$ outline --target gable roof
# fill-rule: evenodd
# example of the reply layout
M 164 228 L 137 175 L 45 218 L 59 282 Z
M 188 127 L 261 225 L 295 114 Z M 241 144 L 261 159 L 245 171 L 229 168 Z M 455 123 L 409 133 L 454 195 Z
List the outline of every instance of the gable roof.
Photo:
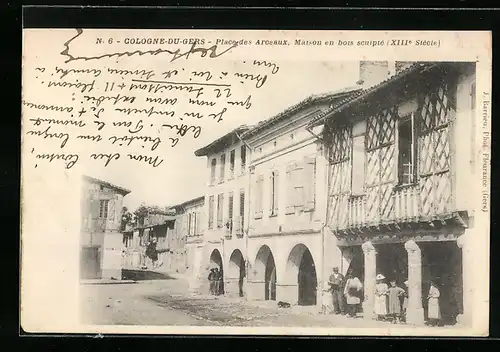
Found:
M 263 130 L 272 126 L 282 121 L 299 111 L 315 104 L 336 101 L 340 99 L 343 100 L 348 99 L 353 95 L 359 94 L 361 88 L 357 87 L 349 87 L 333 92 L 325 93 L 321 94 L 311 95 L 298 103 L 288 108 L 274 116 L 258 123 L 258 124 L 241 135 L 242 138 L 249 138 L 257 134 Z
M 368 88 L 364 89 L 344 100 L 339 102 L 311 121 L 308 127 L 314 127 L 324 122 L 325 119 L 332 117 L 332 116 L 357 103 L 365 101 L 374 94 L 391 85 L 409 76 L 412 76 L 445 64 L 444 62 L 439 63 L 437 62 L 418 62 L 409 66 L 400 72 L 377 84 Z
M 83 175 L 82 178 L 86 181 L 92 183 L 96 183 L 107 187 L 113 189 L 124 196 L 130 193 L 131 193 L 131 191 L 122 187 L 112 184 L 106 181 L 101 180 L 91 176 Z
M 251 127 L 246 125 L 242 125 L 229 132 L 215 140 L 209 144 L 199 149 L 194 152 L 195 156 L 207 156 L 210 152 L 214 152 L 219 150 L 225 147 L 233 141 L 234 137 L 239 138 L 241 134 L 248 130 Z

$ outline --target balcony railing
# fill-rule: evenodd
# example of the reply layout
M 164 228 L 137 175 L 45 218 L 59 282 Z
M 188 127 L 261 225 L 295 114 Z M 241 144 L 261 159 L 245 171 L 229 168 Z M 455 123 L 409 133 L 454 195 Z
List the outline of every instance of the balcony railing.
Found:
M 340 230 L 365 227 L 378 225 L 382 223 L 405 223 L 418 221 L 420 215 L 419 202 L 419 194 L 418 187 L 412 186 L 408 186 L 393 189 L 389 198 L 386 198 L 386 203 L 381 203 L 381 197 L 377 197 L 375 201 L 367 195 L 357 196 L 344 196 L 349 198 L 343 200 L 347 203 L 342 202 L 342 197 L 332 197 L 330 201 L 339 202 L 336 207 L 336 216 L 334 214 L 332 226 Z M 368 203 L 369 199 L 371 202 L 370 209 Z M 347 206 L 341 204 L 347 204 Z
M 348 219 L 348 227 L 358 227 L 362 226 L 365 222 L 365 196 L 357 196 L 349 199 L 348 202 L 348 212 L 349 210 Z
M 419 215 L 419 196 L 418 191 L 416 187 L 405 187 L 393 191 L 394 211 L 394 215 L 393 219 L 399 221 L 407 222 L 416 220 Z

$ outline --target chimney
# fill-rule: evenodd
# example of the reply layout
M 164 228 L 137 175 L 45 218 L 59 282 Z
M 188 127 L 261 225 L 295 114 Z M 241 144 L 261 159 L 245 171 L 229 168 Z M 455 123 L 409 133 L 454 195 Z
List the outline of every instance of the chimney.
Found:
M 360 86 L 365 89 L 373 86 L 378 84 L 387 79 L 395 73 L 395 63 L 386 61 L 360 61 L 359 68 L 359 79 L 357 83 Z

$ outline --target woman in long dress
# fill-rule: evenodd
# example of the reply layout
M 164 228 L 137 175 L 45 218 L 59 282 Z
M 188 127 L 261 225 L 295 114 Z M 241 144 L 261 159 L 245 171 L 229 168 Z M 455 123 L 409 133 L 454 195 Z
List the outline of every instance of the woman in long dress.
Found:
M 376 278 L 377 282 L 375 288 L 374 312 L 377 317 L 377 320 L 383 320 L 387 314 L 387 305 L 388 285 L 384 282 L 385 276 L 378 274 Z
M 428 299 L 428 319 L 429 325 L 435 326 L 440 322 L 441 318 L 440 304 L 439 303 L 440 292 L 436 284 L 431 281 L 430 283 L 430 287 L 427 299 Z

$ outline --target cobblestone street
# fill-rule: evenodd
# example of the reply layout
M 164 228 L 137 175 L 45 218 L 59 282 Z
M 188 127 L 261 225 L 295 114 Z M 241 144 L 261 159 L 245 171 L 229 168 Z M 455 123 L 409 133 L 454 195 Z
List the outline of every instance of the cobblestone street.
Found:
M 297 306 L 281 309 L 277 307 L 276 302 L 272 301 L 248 302 L 237 298 L 202 296 L 187 296 L 187 284 L 185 280 L 173 278 L 169 280 L 154 280 L 123 284 L 82 285 L 82 322 L 86 324 L 105 325 L 191 326 L 211 326 L 302 327 L 382 328 L 410 327 L 406 325 L 394 325 L 387 323 L 333 315 L 320 315 L 318 307 L 305 307 Z

